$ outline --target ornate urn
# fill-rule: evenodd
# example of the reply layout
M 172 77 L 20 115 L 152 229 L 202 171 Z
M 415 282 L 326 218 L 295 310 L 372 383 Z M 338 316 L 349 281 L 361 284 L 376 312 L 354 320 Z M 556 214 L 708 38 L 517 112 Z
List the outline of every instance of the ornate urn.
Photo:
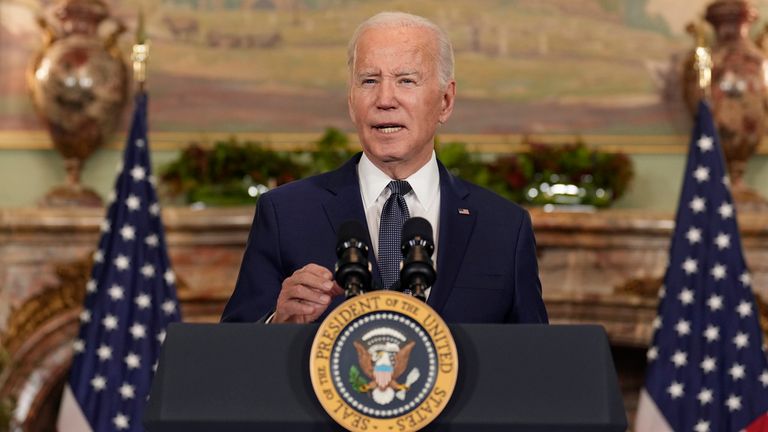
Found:
M 102 204 L 98 194 L 80 184 L 80 174 L 83 163 L 110 135 L 116 126 L 127 100 L 128 84 L 127 68 L 116 45 L 117 36 L 126 29 L 120 22 L 109 18 L 108 7 L 100 0 L 63 0 L 53 6 L 47 19 L 40 18 L 39 22 L 45 34 L 43 47 L 30 64 L 28 79 L 33 103 L 49 133 L 56 149 L 64 158 L 67 175 L 66 183 L 50 191 L 42 201 L 41 205 L 54 206 L 84 205 L 95 206 Z M 108 35 L 102 38 L 99 33 L 108 22 L 112 28 Z
M 749 0 L 717 0 L 708 6 L 705 17 L 715 30 L 715 39 L 711 52 L 711 85 L 709 89 L 713 112 L 729 172 L 733 196 L 738 207 L 747 210 L 765 208 L 767 201 L 745 183 L 743 178 L 748 160 L 754 154 L 766 131 L 766 115 L 768 111 L 768 63 L 765 55 L 749 37 L 749 27 L 757 19 L 757 11 Z M 695 109 L 700 93 L 692 90 L 695 86 L 690 74 L 686 74 L 686 98 L 689 108 Z M 702 32 L 698 32 L 700 46 Z

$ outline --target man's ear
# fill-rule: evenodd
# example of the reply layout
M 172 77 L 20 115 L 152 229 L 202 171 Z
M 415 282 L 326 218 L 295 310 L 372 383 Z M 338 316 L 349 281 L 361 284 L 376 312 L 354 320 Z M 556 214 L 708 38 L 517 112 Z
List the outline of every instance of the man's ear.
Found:
M 440 123 L 445 123 L 450 116 L 453 110 L 456 92 L 456 84 L 455 80 L 451 80 L 448 84 L 442 96 L 441 105 L 441 110 L 439 118 Z

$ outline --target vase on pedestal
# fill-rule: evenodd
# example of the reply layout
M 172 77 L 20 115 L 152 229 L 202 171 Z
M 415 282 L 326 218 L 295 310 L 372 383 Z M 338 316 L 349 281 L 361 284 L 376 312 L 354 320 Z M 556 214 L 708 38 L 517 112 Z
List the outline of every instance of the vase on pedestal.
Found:
M 87 158 L 110 137 L 118 122 L 127 101 L 128 85 L 128 73 L 126 65 L 116 45 L 117 36 L 125 29 L 120 22 L 110 18 L 107 6 L 100 0 L 63 0 L 53 6 L 46 17 L 38 18 L 44 33 L 44 46 L 31 62 L 28 74 L 28 82 L 33 103 L 52 140 L 54 147 L 63 157 L 67 176 L 65 184 L 55 187 L 40 201 L 43 206 L 101 206 L 101 199 L 97 193 L 80 183 L 81 169 Z M 104 37 L 99 33 L 107 23 L 108 34 Z
M 716 0 L 707 7 L 705 18 L 714 28 L 714 42 L 711 49 L 712 63 L 710 93 L 712 109 L 728 169 L 734 201 L 739 209 L 748 211 L 768 208 L 765 199 L 745 183 L 744 176 L 748 160 L 754 155 L 766 132 L 766 116 L 768 112 L 768 63 L 765 55 L 749 37 L 750 26 L 757 18 L 757 11 L 749 0 Z M 693 90 L 697 86 L 691 81 L 696 78 L 689 74 L 684 77 L 686 84 L 686 100 L 689 107 L 694 109 L 701 95 Z

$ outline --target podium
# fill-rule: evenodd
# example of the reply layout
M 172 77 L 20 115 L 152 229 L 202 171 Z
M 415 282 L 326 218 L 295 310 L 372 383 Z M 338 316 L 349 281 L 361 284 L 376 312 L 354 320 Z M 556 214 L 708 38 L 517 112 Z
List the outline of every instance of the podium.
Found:
M 541 432 L 598 431 L 626 431 L 627 422 L 606 334 L 600 326 L 463 324 L 450 326 L 459 352 L 459 376 L 453 396 L 443 412 L 424 430 L 469 432 L 522 431 Z M 169 329 L 145 413 L 144 423 L 148 432 L 246 431 L 337 431 L 342 429 L 324 411 L 313 392 L 308 367 L 309 351 L 318 325 L 206 324 L 172 324 Z

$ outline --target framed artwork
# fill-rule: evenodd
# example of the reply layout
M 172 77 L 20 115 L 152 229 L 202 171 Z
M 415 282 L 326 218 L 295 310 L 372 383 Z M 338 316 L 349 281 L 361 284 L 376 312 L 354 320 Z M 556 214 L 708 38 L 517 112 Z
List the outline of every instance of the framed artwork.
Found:
M 119 40 L 127 59 L 139 9 L 144 10 L 151 47 L 149 67 L 150 119 L 153 133 L 184 139 L 209 134 L 269 134 L 273 136 L 319 133 L 328 126 L 352 131 L 346 107 L 346 44 L 358 23 L 381 10 L 403 10 L 428 17 L 447 30 L 455 47 L 458 96 L 454 115 L 439 133 L 460 136 L 471 142 L 504 142 L 523 135 L 590 137 L 591 142 L 612 142 L 623 146 L 650 145 L 659 148 L 684 142 L 691 121 L 682 101 L 680 85 L 680 62 L 694 44 L 685 30 L 686 24 L 701 17 L 709 0 L 427 0 L 416 2 L 383 0 L 107 0 L 113 15 L 124 22 L 129 30 Z M 32 57 L 41 45 L 41 32 L 34 18 L 53 2 L 40 0 L 0 0 L 0 149 L 46 139 L 27 95 L 25 72 Z M 762 15 L 768 14 L 768 0 L 755 1 Z

